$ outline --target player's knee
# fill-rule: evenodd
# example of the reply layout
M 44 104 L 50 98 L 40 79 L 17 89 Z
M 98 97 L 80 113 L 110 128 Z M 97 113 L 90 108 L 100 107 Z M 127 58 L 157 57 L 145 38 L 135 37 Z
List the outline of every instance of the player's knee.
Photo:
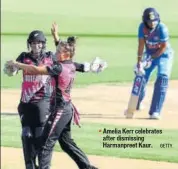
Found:
M 65 150 L 66 148 L 67 143 L 66 142 L 64 138 L 62 137 L 61 136 L 58 140 L 59 143 L 62 149 Z
M 59 142 L 61 149 L 65 152 L 67 149 L 67 147 L 65 143 L 63 142 Z
M 158 88 L 167 89 L 168 85 L 169 77 L 167 75 L 163 74 L 162 74 L 158 76 L 155 83 L 155 87 Z
M 33 137 L 33 135 L 30 127 L 28 126 L 24 127 L 22 129 L 22 137 L 29 137 L 29 138 Z
M 61 147 L 63 151 L 67 151 L 66 150 L 70 149 L 71 145 L 71 141 L 68 137 L 68 139 L 65 137 L 60 137 L 58 140 Z
M 42 126 L 40 127 L 36 127 L 35 130 L 35 138 L 41 137 L 43 133 L 44 127 Z
M 171 75 L 171 68 L 165 68 L 161 70 L 159 70 L 157 75 L 158 77 L 161 76 L 167 76 L 169 79 Z
M 48 152 L 48 153 L 52 151 L 54 148 L 56 141 L 57 140 L 48 139 L 42 147 L 43 147 L 44 152 L 42 153 L 47 152 Z

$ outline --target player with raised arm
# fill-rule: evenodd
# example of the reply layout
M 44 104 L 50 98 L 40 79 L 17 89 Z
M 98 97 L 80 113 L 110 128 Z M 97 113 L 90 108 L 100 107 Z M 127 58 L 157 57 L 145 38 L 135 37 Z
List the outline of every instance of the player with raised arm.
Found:
M 42 155 L 40 159 L 40 169 L 45 169 L 50 167 L 51 155 L 52 150 L 55 143 L 58 140 L 63 150 L 75 161 L 79 168 L 85 169 L 95 169 L 95 167 L 91 165 L 88 159 L 84 153 L 78 148 L 71 137 L 71 120 L 74 115 L 74 121 L 79 125 L 78 113 L 76 109 L 71 102 L 70 91 L 73 83 L 76 70 L 80 71 L 85 72 L 86 70 L 85 65 L 77 64 L 72 61 L 75 52 L 75 41 L 73 44 L 74 38 L 70 37 L 65 41 L 59 41 L 57 45 L 56 60 L 52 66 L 46 66 L 40 65 L 42 66 L 27 65 L 20 63 L 11 61 L 10 65 L 13 65 L 26 71 L 33 74 L 43 74 L 50 75 L 55 78 L 56 82 L 56 105 L 54 113 L 50 116 L 49 120 L 50 124 L 46 126 L 46 129 L 43 136 L 46 141 L 43 147 Z M 101 72 L 105 67 L 104 62 L 95 62 L 96 60 L 90 64 L 88 63 L 90 69 L 86 71 L 92 70 L 92 71 L 96 72 Z

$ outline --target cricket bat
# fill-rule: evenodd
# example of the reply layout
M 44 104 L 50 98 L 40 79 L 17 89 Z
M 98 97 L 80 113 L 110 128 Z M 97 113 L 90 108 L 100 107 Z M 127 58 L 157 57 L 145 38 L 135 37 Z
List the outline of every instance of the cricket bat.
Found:
M 138 102 L 140 93 L 145 80 L 143 75 L 136 75 L 136 77 L 135 77 L 132 89 L 131 94 L 129 101 L 128 106 L 125 112 L 126 119 L 127 118 L 133 118 L 134 113 L 136 110 L 136 109 Z

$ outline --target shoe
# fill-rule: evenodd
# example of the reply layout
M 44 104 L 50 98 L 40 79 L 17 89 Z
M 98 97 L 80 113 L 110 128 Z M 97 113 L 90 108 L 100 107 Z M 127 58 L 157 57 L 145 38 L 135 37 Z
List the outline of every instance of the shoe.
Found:
M 151 116 L 150 114 L 150 119 L 152 119 L 159 120 L 160 118 L 160 113 L 156 112 L 154 112 Z
M 91 169 L 99 169 L 97 168 L 93 166 L 92 165 Z

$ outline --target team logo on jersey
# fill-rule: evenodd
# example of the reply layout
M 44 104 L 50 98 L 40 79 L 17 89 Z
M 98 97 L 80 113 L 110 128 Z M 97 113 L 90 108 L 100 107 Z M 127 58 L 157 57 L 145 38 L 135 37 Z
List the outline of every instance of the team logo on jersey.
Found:
M 150 20 L 154 20 L 155 18 L 154 12 L 150 12 L 149 15 Z
M 159 40 L 159 38 L 160 37 L 156 36 L 155 35 L 154 40 Z
M 36 36 L 34 37 L 38 36 L 38 33 L 37 33 L 33 35 Z
M 28 64 L 32 64 L 32 61 L 30 59 L 26 59 L 25 58 L 24 63 Z
M 49 65 L 49 67 L 52 63 L 52 60 L 51 60 L 47 58 L 45 60 L 44 58 L 44 63 L 45 65 Z

